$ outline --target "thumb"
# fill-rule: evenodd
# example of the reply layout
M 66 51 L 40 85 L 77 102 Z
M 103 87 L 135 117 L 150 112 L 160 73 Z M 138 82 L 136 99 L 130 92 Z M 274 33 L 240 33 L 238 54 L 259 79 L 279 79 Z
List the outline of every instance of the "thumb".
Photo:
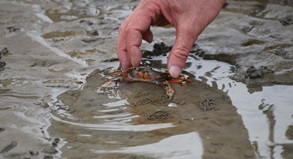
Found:
M 184 67 L 192 46 L 197 38 L 199 34 L 192 28 L 188 27 L 190 28 L 184 29 L 186 28 L 178 28 L 176 33 L 176 37 L 174 45 L 171 51 L 169 56 L 167 65 L 169 73 L 173 78 L 177 78 L 180 74 Z

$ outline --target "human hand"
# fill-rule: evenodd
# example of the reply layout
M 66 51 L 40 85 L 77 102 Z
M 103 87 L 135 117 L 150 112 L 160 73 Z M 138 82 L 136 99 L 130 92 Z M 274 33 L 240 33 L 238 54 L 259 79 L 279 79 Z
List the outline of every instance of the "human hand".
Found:
M 153 38 L 153 35 L 149 27 L 153 25 L 158 26 L 163 26 L 171 23 L 176 28 L 176 37 L 175 42 L 169 56 L 167 65 L 170 75 L 175 78 L 178 77 L 184 67 L 191 48 L 195 41 L 206 27 L 218 14 L 225 2 L 225 0 L 142 0 L 135 10 L 126 19 L 120 27 L 119 30 L 117 50 L 118 57 L 123 68 L 127 70 L 129 68 L 133 66 L 139 66 L 142 58 L 142 54 L 139 48 L 143 39 L 148 42 L 152 42 Z

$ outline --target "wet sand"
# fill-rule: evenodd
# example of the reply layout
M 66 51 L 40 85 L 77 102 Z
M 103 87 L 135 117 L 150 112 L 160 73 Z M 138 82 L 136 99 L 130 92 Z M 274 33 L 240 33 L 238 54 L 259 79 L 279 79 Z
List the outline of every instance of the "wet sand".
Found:
M 115 57 L 117 29 L 124 19 L 139 2 L 133 1 L 48 1 L 7 1 L 0 1 L 0 58 L 0 158 L 204 158 L 292 158 L 293 154 L 292 143 L 292 102 L 290 94 L 293 90 L 293 47 L 292 43 L 293 31 L 293 10 L 291 1 L 229 1 L 217 19 L 204 31 L 191 51 L 185 70 L 194 76 L 193 82 L 184 87 L 179 84 L 172 84 L 175 90 L 175 98 L 171 101 L 158 102 L 164 94 L 164 89 L 157 85 L 146 83 L 121 83 L 119 88 L 108 94 L 97 94 L 98 87 L 106 81 L 102 74 L 108 67 L 118 68 L 118 62 L 101 62 Z M 153 44 L 143 43 L 142 49 L 152 51 L 154 43 L 163 42 L 169 46 L 173 45 L 175 32 L 174 28 L 151 28 L 156 36 Z M 148 58 L 156 67 L 165 67 L 167 56 L 161 55 Z

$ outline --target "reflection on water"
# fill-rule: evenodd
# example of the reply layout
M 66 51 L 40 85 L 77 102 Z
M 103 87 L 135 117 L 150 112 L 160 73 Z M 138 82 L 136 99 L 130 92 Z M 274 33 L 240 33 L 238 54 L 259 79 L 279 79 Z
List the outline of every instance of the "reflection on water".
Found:
M 237 110 L 238 113 L 242 115 L 242 119 L 248 131 L 250 140 L 255 149 L 255 151 L 260 157 L 271 158 L 281 158 L 281 154 L 283 151 L 281 147 L 291 143 L 290 139 L 284 137 L 288 127 L 293 122 L 287 119 L 292 119 L 293 112 L 291 108 L 292 101 L 290 97 L 293 87 L 280 85 L 274 86 L 265 86 L 261 92 L 248 93 L 248 90 L 244 84 L 228 79 L 232 74 L 230 65 L 220 62 L 211 60 L 207 61 L 199 57 L 195 60 L 194 58 L 189 58 L 187 62 L 191 64 L 186 70 L 194 73 L 197 80 L 202 80 L 206 83 L 224 92 L 227 92 Z M 98 100 L 103 109 L 97 111 L 92 116 L 91 125 L 80 120 L 75 121 L 69 121 L 69 119 L 61 119 L 56 116 L 51 117 L 56 121 L 73 126 L 84 127 L 84 129 L 97 130 L 126 131 L 150 131 L 174 127 L 175 125 L 171 123 L 141 124 L 132 124 L 132 119 L 138 118 L 140 116 L 126 111 L 128 103 L 126 99 L 120 100 L 114 98 L 115 102 L 109 102 L 101 103 L 102 99 Z M 160 145 L 164 141 L 168 141 L 168 138 L 150 145 L 122 148 L 115 150 L 92 150 L 92 152 L 99 153 L 131 153 L 139 155 L 146 155 L 150 153 L 144 150 L 149 147 Z M 168 158 L 168 155 L 164 155 L 160 152 L 154 154 L 161 155 L 162 158 Z M 104 121 L 100 124 L 94 123 L 101 119 Z M 157 57 L 152 60 L 161 59 L 161 57 Z M 183 152 L 188 151 L 178 149 L 178 151 Z M 107 95 L 104 95 L 105 99 L 109 99 Z M 195 71 L 191 68 L 199 68 Z M 98 87 L 97 87 L 92 91 L 96 91 Z M 78 111 L 86 111 L 81 109 Z M 88 99 L 90 94 L 87 94 Z M 86 101 L 91 101 L 89 100 L 82 99 Z M 197 149 L 195 152 L 198 153 Z
M 58 98 L 56 104 L 60 107 L 52 112 L 52 125 L 49 129 L 51 133 L 66 139 L 67 143 L 62 150 L 65 156 L 81 156 L 86 154 L 77 153 L 71 149 L 77 143 L 80 150 L 86 150 L 90 149 L 92 153 L 85 155 L 95 155 L 99 154 L 100 158 L 107 157 L 131 156 L 136 155 L 153 158 L 186 158 L 200 157 L 207 158 L 218 156 L 243 156 L 246 158 L 253 158 L 254 156 L 252 147 L 249 142 L 247 133 L 242 123 L 241 118 L 237 113 L 235 108 L 231 104 L 229 97 L 214 85 L 211 87 L 204 82 L 200 82 L 196 79 L 185 87 L 178 84 L 173 84 L 175 90 L 175 97 L 171 101 L 153 102 L 162 100 L 161 96 L 165 95 L 163 87 L 148 83 L 140 83 L 136 82 L 132 83 L 124 82 L 119 84 L 118 91 L 114 90 L 104 94 L 97 93 L 98 88 L 105 82 L 106 77 L 104 71 L 96 70 L 87 77 L 87 84 L 83 89 L 64 92 Z M 159 56 L 149 61 L 150 64 L 160 68 L 165 65 L 164 58 Z M 199 109 L 198 105 L 207 100 L 212 102 L 212 106 L 216 109 Z M 228 70 L 221 70 L 221 62 L 216 67 L 210 66 L 212 71 L 205 72 L 215 73 L 219 70 L 224 71 Z M 201 60 L 189 59 L 189 68 L 194 67 L 193 65 L 203 59 L 199 57 L 196 58 Z M 64 126 L 71 128 L 66 130 L 58 130 Z M 76 137 L 73 139 L 69 138 L 68 133 Z M 178 106 L 169 106 L 177 102 Z M 64 111 L 64 107 L 69 109 Z M 170 146 L 170 142 L 175 143 Z M 86 142 L 90 139 L 91 143 Z M 159 149 L 154 152 L 153 149 Z
M 153 158 L 170 159 L 194 158 L 201 158 L 203 150 L 199 135 L 194 132 L 190 132 L 192 133 L 177 135 L 173 136 L 162 140 L 156 143 L 152 144 L 139 146 L 131 147 L 125 147 L 115 150 L 98 150 L 92 149 L 91 151 L 95 153 L 122 153 L 130 154 L 128 153 L 134 154 L 153 157 Z
M 133 116 L 133 115 L 129 113 L 130 114 L 118 114 L 110 116 L 104 117 L 106 116 L 95 116 L 92 118 L 106 118 L 109 120 L 105 120 L 105 123 L 99 124 L 90 124 L 84 123 L 72 122 L 65 120 L 63 120 L 53 115 L 52 114 L 52 119 L 53 119 L 64 124 L 68 124 L 68 125 L 81 127 L 85 129 L 94 130 L 100 130 L 119 131 L 150 131 L 158 129 L 162 129 L 166 128 L 173 127 L 173 125 L 169 123 L 163 124 L 154 124 L 142 125 L 144 124 L 137 125 L 133 125 L 130 123 L 132 118 L 136 118 L 138 116 Z
M 281 153 L 285 153 L 282 147 L 288 144 L 292 144 L 292 140 L 285 137 L 285 135 L 289 125 L 292 125 L 292 118 L 293 112 L 292 108 L 293 102 L 291 97 L 291 93 L 293 90 L 292 86 L 279 85 L 263 87 L 261 92 L 250 93 L 244 84 L 236 82 L 228 78 L 233 74 L 229 72 L 231 65 L 216 61 L 208 61 L 200 60 L 192 63 L 195 65 L 200 65 L 202 70 L 196 71 L 196 77 L 200 79 L 202 75 L 209 85 L 216 85 L 220 89 L 227 92 L 237 110 L 238 113 L 242 115 L 242 118 L 246 128 L 248 129 L 250 140 L 252 142 L 259 157 L 270 158 L 282 158 Z M 215 68 L 219 68 L 213 72 L 211 77 L 204 75 Z
M 288 144 L 292 144 L 292 140 L 285 137 L 288 126 L 292 125 L 292 118 L 293 112 L 292 108 L 293 102 L 291 97 L 291 93 L 293 90 L 292 86 L 279 85 L 262 87 L 262 91 L 251 93 L 245 84 L 240 83 L 230 79 L 233 74 L 231 70 L 232 66 L 225 63 L 213 60 L 204 60 L 201 58 L 189 58 L 187 62 L 191 64 L 186 70 L 193 73 L 197 79 L 205 82 L 211 86 L 216 87 L 222 91 L 227 92 L 237 110 L 238 113 L 242 115 L 243 122 L 248 130 L 251 142 L 252 142 L 259 157 L 272 158 L 282 158 L 280 153 L 284 151 L 282 147 Z

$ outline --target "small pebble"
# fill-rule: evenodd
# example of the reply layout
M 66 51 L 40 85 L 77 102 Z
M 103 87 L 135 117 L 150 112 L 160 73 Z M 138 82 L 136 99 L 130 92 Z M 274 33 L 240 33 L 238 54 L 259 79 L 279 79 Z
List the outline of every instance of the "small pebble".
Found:
M 169 102 L 168 107 L 177 107 L 177 104 L 175 103 L 170 103 Z

